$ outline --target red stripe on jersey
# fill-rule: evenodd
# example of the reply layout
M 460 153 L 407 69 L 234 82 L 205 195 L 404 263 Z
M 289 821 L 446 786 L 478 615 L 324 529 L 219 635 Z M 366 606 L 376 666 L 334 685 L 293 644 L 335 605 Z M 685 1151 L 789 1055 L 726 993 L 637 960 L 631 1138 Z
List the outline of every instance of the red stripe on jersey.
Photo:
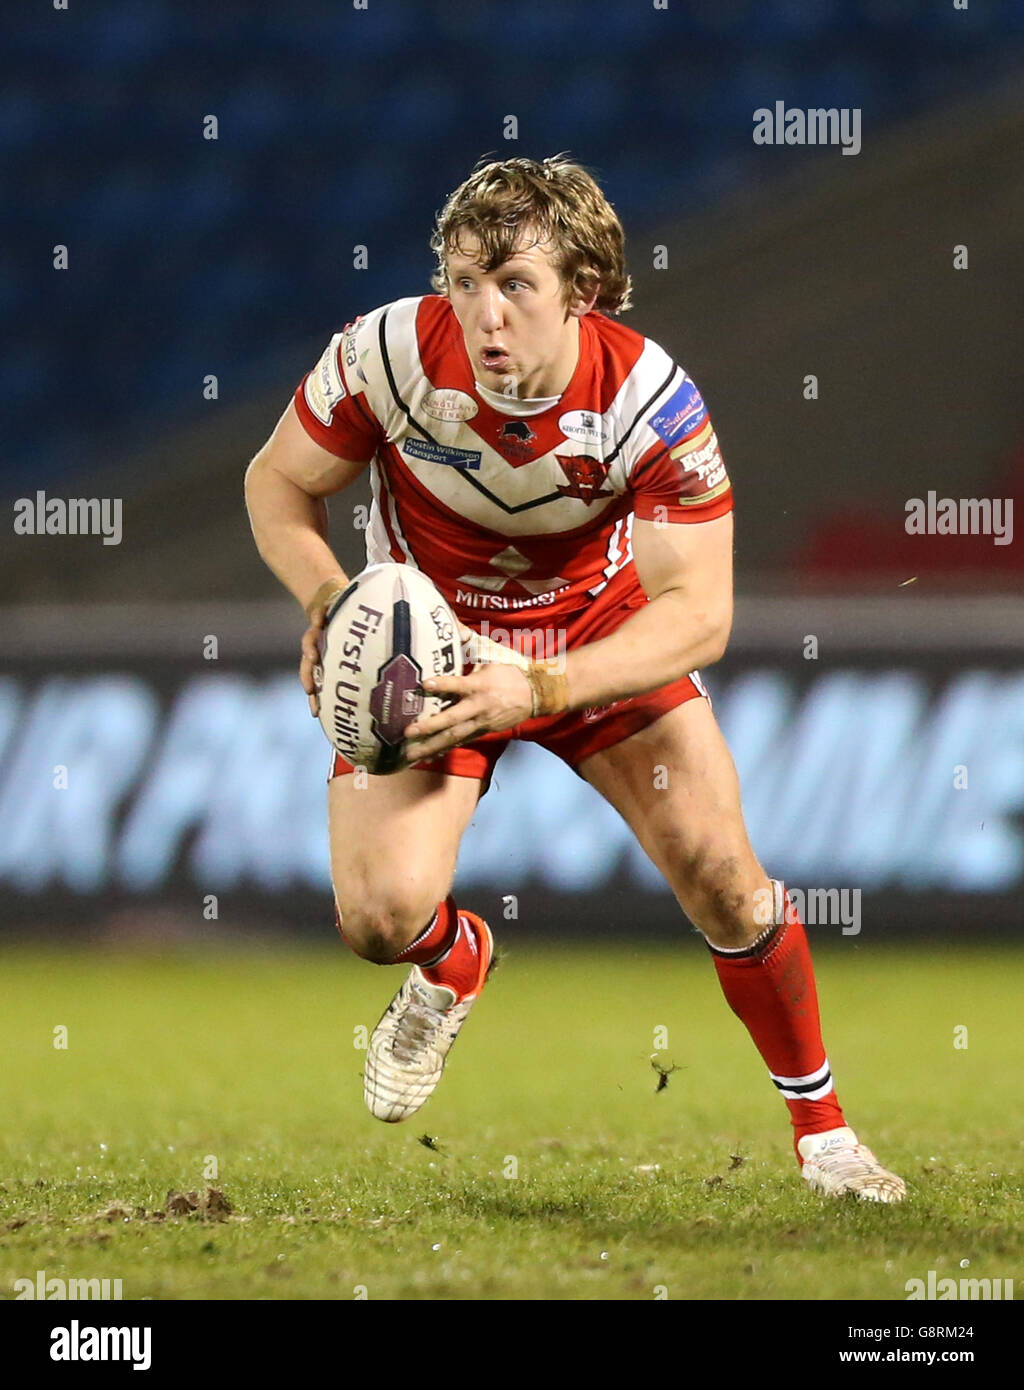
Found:
M 565 413 L 575 410 L 603 413 L 611 407 L 617 393 L 642 353 L 645 341 L 640 334 L 594 311 L 581 318 L 579 353 L 573 377 L 557 402 L 546 411 L 525 417 L 533 437 L 533 457 L 539 457 L 565 444 L 565 437 L 557 422 Z M 516 469 L 531 459 L 507 451 L 502 432 L 513 417 L 496 410 L 477 393 L 473 367 L 465 348 L 462 331 L 449 300 L 440 296 L 424 296 L 418 307 L 416 318 L 417 344 L 424 373 L 434 388 L 454 388 L 468 393 L 479 407 L 471 427 Z
M 473 392 L 473 372 L 465 347 L 462 333 L 450 301 L 445 296 L 427 295 L 422 297 L 416 313 L 417 344 L 424 373 L 433 385 L 451 386 Z
M 602 414 L 609 410 L 620 388 L 635 366 L 643 352 L 645 339 L 633 329 L 597 311 L 591 311 L 581 321 L 581 328 L 590 339 L 589 351 L 600 360 L 600 378 L 599 408 Z M 575 398 L 567 402 L 563 396 L 563 409 L 593 409 L 592 401 Z
M 673 523 L 693 523 L 713 520 L 730 512 L 734 504 L 732 491 L 730 488 L 706 504 L 681 505 L 671 500 L 660 502 L 649 494 L 645 494 L 637 500 L 635 512 L 637 519 L 648 521 L 667 521 Z
M 602 413 L 609 409 L 620 387 L 639 359 L 644 347 L 644 338 L 634 330 L 596 311 L 591 311 L 580 320 L 580 351 L 574 376 L 552 411 L 562 412 L 574 408 L 597 409 Z M 476 399 L 474 370 L 467 353 L 461 327 L 449 300 L 444 296 L 428 295 L 423 297 L 417 310 L 416 327 L 420 359 L 425 374 L 433 386 L 445 386 L 465 390 Z M 600 378 L 600 391 L 596 401 L 590 391 L 595 376 Z M 529 416 L 530 422 L 545 419 L 548 411 L 539 416 Z M 576 401 L 577 387 L 586 399 Z M 510 417 L 493 412 L 501 422 Z M 481 411 L 491 409 L 481 400 Z

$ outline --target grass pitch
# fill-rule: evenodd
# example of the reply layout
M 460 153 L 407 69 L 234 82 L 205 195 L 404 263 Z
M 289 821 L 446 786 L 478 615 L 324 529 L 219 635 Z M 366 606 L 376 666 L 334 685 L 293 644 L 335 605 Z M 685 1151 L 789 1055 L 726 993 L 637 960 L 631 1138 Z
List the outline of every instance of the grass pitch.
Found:
M 1024 1050 L 1018 993 L 1024 954 L 1009 950 L 871 949 L 851 944 L 816 954 L 826 1042 L 848 1118 L 879 1156 L 909 1181 L 908 1201 L 897 1208 L 815 1199 L 798 1178 L 786 1112 L 744 1030 L 725 1004 L 700 944 L 579 950 L 518 946 L 513 946 L 466 1023 L 438 1092 L 416 1118 L 394 1127 L 375 1122 L 361 1104 L 361 1029 L 371 1029 L 403 975 L 357 961 L 341 947 L 263 952 L 191 949 L 166 955 L 7 950 L 0 958 L 3 984 L 0 1091 L 0 1297 L 13 1299 L 16 1278 L 121 1278 L 125 1298 L 184 1299 L 904 1299 L 907 1279 L 963 1276 L 1024 1279 L 1021 1096 Z M 672 1073 L 660 1092 L 651 1053 Z

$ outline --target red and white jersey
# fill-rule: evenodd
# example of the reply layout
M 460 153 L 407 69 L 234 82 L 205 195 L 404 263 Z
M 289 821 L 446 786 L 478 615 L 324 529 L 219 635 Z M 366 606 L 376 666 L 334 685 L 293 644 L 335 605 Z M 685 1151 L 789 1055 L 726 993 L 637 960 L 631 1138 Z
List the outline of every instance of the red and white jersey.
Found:
M 470 623 L 526 610 L 525 616 L 565 617 L 588 606 L 618 573 L 633 570 L 631 537 L 634 517 L 669 523 L 695 523 L 728 513 L 733 497 L 712 425 L 698 388 L 658 345 L 610 317 L 591 311 L 580 320 L 580 353 L 574 374 L 562 397 L 540 413 L 520 415 L 515 401 L 496 409 L 478 389 L 455 313 L 445 296 L 405 298 L 360 317 L 332 338 L 320 361 L 295 391 L 296 412 L 311 437 L 331 453 L 354 462 L 370 460 L 373 502 L 366 538 L 368 564 L 392 560 L 416 565 L 433 579 L 461 619 Z

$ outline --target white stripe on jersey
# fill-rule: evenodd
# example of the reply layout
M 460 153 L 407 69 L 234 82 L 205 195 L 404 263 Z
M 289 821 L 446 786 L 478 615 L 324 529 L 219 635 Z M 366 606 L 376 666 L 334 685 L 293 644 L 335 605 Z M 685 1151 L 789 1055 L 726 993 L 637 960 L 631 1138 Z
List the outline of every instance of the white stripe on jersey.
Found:
M 603 571 L 604 579 L 596 586 L 588 590 L 590 597 L 596 597 L 603 589 L 633 558 L 631 545 L 634 514 L 630 513 L 616 522 L 609 535 L 607 552 L 608 562 Z
M 632 425 L 628 446 L 619 457 L 615 467 L 622 467 L 624 480 L 629 478 L 639 460 L 650 448 L 663 442 L 651 427 L 649 421 L 662 403 L 670 399 L 686 379 L 686 374 L 656 342 L 645 338 L 643 350 L 633 368 L 623 381 L 602 420 L 608 422 L 609 434 L 618 441 L 624 429 Z M 670 373 L 668 385 L 651 397 L 651 386 L 659 386 L 665 379 L 666 373 Z
M 393 561 L 390 540 L 384 521 L 385 514 L 407 564 L 419 568 L 405 538 L 398 520 L 394 501 L 382 476 L 378 462 L 375 458 L 370 464 L 370 476 L 373 499 L 365 540 L 368 565 Z

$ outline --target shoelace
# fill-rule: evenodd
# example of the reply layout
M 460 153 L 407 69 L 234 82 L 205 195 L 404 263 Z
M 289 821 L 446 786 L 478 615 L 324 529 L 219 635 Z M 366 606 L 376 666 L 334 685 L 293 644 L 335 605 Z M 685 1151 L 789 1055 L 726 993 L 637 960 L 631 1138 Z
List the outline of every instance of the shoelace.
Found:
M 817 1161 L 819 1165 L 841 1180 L 869 1177 L 884 1190 L 898 1191 L 902 1190 L 902 1185 L 896 1176 L 883 1169 L 873 1154 L 861 1145 L 854 1148 L 817 1156 Z
M 422 1054 L 432 1043 L 437 1030 L 443 1023 L 444 1015 L 419 1001 L 412 1000 L 407 1006 L 403 1016 L 397 1027 L 392 1047 L 392 1053 L 399 1062 L 407 1065 L 416 1063 Z
M 842 1177 L 852 1177 L 872 1174 L 878 1166 L 871 1156 L 866 1156 L 862 1145 L 851 1149 L 844 1149 L 816 1156 L 816 1160 L 820 1166 L 825 1167 Z

